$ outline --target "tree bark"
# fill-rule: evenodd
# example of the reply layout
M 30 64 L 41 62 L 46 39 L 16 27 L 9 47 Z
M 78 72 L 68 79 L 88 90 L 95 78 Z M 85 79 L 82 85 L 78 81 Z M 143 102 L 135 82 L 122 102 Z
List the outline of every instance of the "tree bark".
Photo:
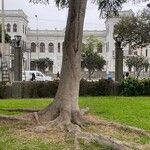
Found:
M 78 104 L 79 90 L 79 86 L 81 74 L 81 50 L 83 31 L 83 27 L 84 23 L 85 13 L 87 2 L 87 0 L 70 0 L 69 3 L 69 9 L 67 23 L 64 42 L 63 47 L 63 58 L 62 67 L 59 85 L 58 88 L 53 104 L 48 106 L 47 108 L 39 112 L 39 116 L 40 120 L 48 121 L 60 117 L 62 122 L 64 121 L 67 122 L 72 122 L 70 121 L 77 123 L 77 117 L 79 120 L 80 112 L 79 106 Z

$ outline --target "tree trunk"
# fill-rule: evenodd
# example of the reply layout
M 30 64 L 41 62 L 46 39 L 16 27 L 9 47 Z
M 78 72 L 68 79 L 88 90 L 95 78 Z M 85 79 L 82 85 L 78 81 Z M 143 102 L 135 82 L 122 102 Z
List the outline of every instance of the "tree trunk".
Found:
M 60 80 L 57 92 L 52 105 L 50 105 L 38 114 L 41 121 L 46 121 L 52 120 L 56 118 L 61 118 L 61 122 L 72 122 L 70 121 L 77 123 L 77 117 L 79 120 L 80 112 L 78 102 L 79 92 L 79 88 L 81 69 L 81 48 L 83 32 L 83 28 L 86 8 L 87 0 L 70 0 L 69 3 L 69 12 L 68 16 L 66 29 L 64 42 L 63 47 L 63 59 Z

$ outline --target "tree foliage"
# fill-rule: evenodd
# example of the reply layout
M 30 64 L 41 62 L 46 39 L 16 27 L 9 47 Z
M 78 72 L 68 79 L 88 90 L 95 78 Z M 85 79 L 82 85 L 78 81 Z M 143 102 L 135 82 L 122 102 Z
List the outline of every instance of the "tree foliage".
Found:
M 146 10 L 145 10 L 140 14 L 130 16 L 122 17 L 118 24 L 115 25 L 114 30 L 114 35 L 118 35 L 122 38 L 123 46 L 126 46 L 128 44 L 130 45 L 132 49 L 140 48 L 145 47 L 150 43 L 150 11 Z
M 82 60 L 81 67 L 84 68 L 88 69 L 89 77 L 90 80 L 92 75 L 96 70 L 102 70 L 104 66 L 106 63 L 106 62 L 103 57 L 98 54 L 97 49 L 99 45 L 102 45 L 102 43 L 97 39 L 93 36 L 91 36 L 87 38 L 86 43 L 87 44 L 84 44 L 82 52 Z
M 8 43 L 10 42 L 11 38 L 5 31 L 5 42 Z M 0 24 L 0 44 L 2 41 L 2 26 Z
M 129 68 L 130 70 L 134 67 L 137 74 L 137 78 L 138 78 L 142 70 L 145 69 L 147 71 L 150 66 L 149 60 L 146 58 L 142 56 L 130 56 L 132 57 L 128 57 L 126 60 L 126 64 Z
M 37 65 L 38 69 L 39 69 L 43 72 L 45 72 L 45 69 L 48 67 L 52 67 L 53 63 L 54 62 L 49 59 L 49 58 L 39 58 L 41 59 L 31 61 L 31 66 L 34 68 L 36 68 Z

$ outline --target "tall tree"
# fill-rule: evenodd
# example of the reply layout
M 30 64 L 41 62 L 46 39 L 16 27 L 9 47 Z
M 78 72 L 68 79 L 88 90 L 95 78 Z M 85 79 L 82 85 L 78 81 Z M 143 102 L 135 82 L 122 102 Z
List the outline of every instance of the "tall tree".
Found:
M 81 48 L 83 31 L 83 27 L 87 2 L 87 0 L 55 0 L 58 7 L 63 7 L 61 6 L 67 5 L 69 9 L 68 12 L 68 16 L 65 34 L 65 37 L 63 47 L 63 58 L 61 74 L 58 90 L 54 99 L 54 102 L 46 108 L 38 113 L 40 122 L 41 121 L 49 121 L 55 119 L 57 119 L 55 121 L 59 124 L 66 124 L 71 123 L 80 124 L 82 120 L 82 118 L 79 107 L 78 103 L 79 89 L 80 76 L 81 58 Z M 128 0 L 94 0 L 98 5 L 101 12 L 104 16 L 109 17 L 112 13 L 116 15 L 119 9 L 120 11 L 122 4 L 126 2 Z M 38 3 L 39 2 L 47 2 L 50 0 L 30 0 L 30 2 Z

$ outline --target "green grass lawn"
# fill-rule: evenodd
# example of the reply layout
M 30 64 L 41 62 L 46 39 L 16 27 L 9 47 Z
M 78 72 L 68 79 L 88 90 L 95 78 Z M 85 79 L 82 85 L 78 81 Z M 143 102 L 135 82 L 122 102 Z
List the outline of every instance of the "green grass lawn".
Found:
M 150 97 L 80 97 L 80 106 L 83 107 L 89 107 L 91 113 L 92 113 L 100 117 L 108 120 L 117 122 L 122 123 L 140 128 L 142 128 L 150 131 Z M 42 108 L 48 105 L 52 100 L 48 99 L 27 99 L 15 100 L 11 99 L 13 100 L 1 100 L 0 103 L 0 108 Z M 0 114 L 17 114 L 8 112 L 0 111 Z

